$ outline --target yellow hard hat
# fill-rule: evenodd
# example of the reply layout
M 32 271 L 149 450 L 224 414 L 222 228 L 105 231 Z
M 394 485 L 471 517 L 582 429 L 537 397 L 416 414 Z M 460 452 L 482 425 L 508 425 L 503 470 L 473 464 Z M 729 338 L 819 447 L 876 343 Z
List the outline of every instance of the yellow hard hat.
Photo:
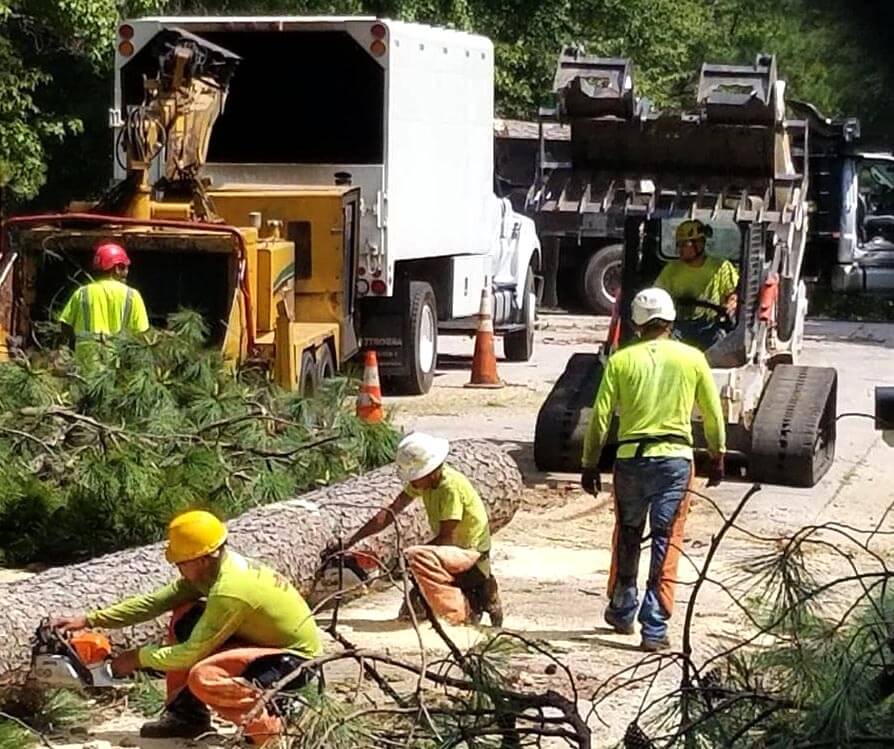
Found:
M 225 524 L 210 512 L 199 510 L 183 512 L 173 519 L 168 526 L 167 537 L 168 541 L 165 552 L 168 563 L 177 564 L 195 559 L 210 554 L 221 547 L 226 541 L 228 534 Z
M 701 239 L 705 240 L 713 235 L 713 231 L 710 226 L 696 219 L 690 219 L 682 222 L 677 226 L 675 237 L 676 243 L 681 243 Z

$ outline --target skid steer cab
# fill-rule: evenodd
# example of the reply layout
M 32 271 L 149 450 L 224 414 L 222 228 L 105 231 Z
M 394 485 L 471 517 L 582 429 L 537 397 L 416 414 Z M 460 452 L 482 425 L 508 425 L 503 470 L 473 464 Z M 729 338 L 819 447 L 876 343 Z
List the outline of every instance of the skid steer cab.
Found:
M 232 189 L 213 192 L 216 209 L 225 222 L 216 224 L 168 219 L 69 213 L 11 218 L 3 225 L 3 253 L 0 257 L 0 358 L 10 357 L 10 345 L 27 348 L 39 339 L 40 324 L 54 320 L 76 288 L 94 279 L 90 261 L 94 246 L 101 241 L 116 241 L 126 248 L 131 260 L 128 283 L 142 293 L 152 327 L 163 328 L 170 314 L 186 308 L 201 313 L 210 330 L 210 342 L 235 366 L 261 367 L 280 387 L 309 395 L 358 351 L 354 305 L 359 189 L 333 186 L 309 189 Z
M 720 394 L 727 431 L 727 470 L 735 477 L 760 482 L 803 487 L 816 485 L 834 459 L 837 373 L 835 369 L 798 365 L 806 303 L 802 294 L 780 294 L 780 247 L 765 222 L 740 210 L 701 219 L 711 229 L 703 266 L 696 268 L 681 261 L 676 241 L 677 227 L 691 216 L 660 218 L 631 217 L 627 219 L 621 295 L 609 339 L 598 354 L 575 353 L 538 415 L 534 457 L 540 470 L 579 471 L 583 440 L 607 355 L 621 346 L 636 345 L 637 338 L 630 314 L 631 300 L 640 290 L 657 284 L 685 288 L 695 275 L 710 269 L 716 291 L 712 299 L 676 295 L 677 318 L 673 336 L 704 351 Z M 693 413 L 693 435 L 697 470 L 707 453 L 700 413 Z M 615 453 L 610 444 L 603 454 L 603 470 L 609 470 Z

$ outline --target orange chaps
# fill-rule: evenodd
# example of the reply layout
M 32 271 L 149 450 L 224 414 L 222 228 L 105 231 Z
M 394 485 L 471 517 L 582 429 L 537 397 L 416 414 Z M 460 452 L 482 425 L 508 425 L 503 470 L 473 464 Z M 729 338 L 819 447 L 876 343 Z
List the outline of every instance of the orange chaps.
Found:
M 469 620 L 470 612 L 469 602 L 463 591 L 457 584 L 457 576 L 468 571 L 478 563 L 481 558 L 481 553 L 454 546 L 419 545 L 406 548 L 405 555 L 411 573 L 420 591 L 435 614 L 452 624 L 463 624 Z
M 270 656 L 292 655 L 287 651 L 272 648 L 246 647 L 237 642 L 229 641 L 223 649 L 199 661 L 188 670 L 166 672 L 166 703 L 170 706 L 185 687 L 199 701 L 213 710 L 222 718 L 244 728 L 245 735 L 255 744 L 263 744 L 268 738 L 278 735 L 282 729 L 282 720 L 266 708 L 246 724 L 245 719 L 255 706 L 265 690 L 243 676 L 248 668 L 259 659 Z M 189 603 L 174 609 L 168 631 L 168 643 L 173 644 L 186 639 L 182 626 L 185 618 L 193 618 L 197 604 Z

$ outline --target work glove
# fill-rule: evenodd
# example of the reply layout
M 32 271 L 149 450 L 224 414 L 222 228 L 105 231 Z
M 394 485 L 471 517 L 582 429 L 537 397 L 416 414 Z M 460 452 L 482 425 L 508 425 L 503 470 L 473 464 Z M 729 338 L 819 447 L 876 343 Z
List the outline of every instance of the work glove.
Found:
M 724 454 L 721 453 L 715 456 L 711 456 L 709 465 L 707 487 L 715 487 L 719 485 L 723 479 L 725 474 L 724 467 Z
M 588 493 L 595 496 L 602 491 L 601 475 L 598 468 L 584 468 L 581 477 L 581 487 Z

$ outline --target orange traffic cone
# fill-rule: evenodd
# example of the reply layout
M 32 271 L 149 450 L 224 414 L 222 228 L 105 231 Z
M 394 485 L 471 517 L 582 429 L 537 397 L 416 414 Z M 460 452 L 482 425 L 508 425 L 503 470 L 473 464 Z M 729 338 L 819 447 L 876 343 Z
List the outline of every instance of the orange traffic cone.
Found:
M 356 403 L 356 415 L 362 421 L 368 423 L 380 423 L 384 418 L 384 413 L 381 390 L 378 372 L 377 357 L 374 350 L 368 350 L 365 354 L 364 372 L 363 379 Z
M 492 316 L 492 306 L 490 290 L 485 287 L 482 293 L 472 366 L 471 378 L 465 387 L 476 388 L 501 388 L 505 386 L 497 374 L 496 358 L 494 348 L 494 334 Z

